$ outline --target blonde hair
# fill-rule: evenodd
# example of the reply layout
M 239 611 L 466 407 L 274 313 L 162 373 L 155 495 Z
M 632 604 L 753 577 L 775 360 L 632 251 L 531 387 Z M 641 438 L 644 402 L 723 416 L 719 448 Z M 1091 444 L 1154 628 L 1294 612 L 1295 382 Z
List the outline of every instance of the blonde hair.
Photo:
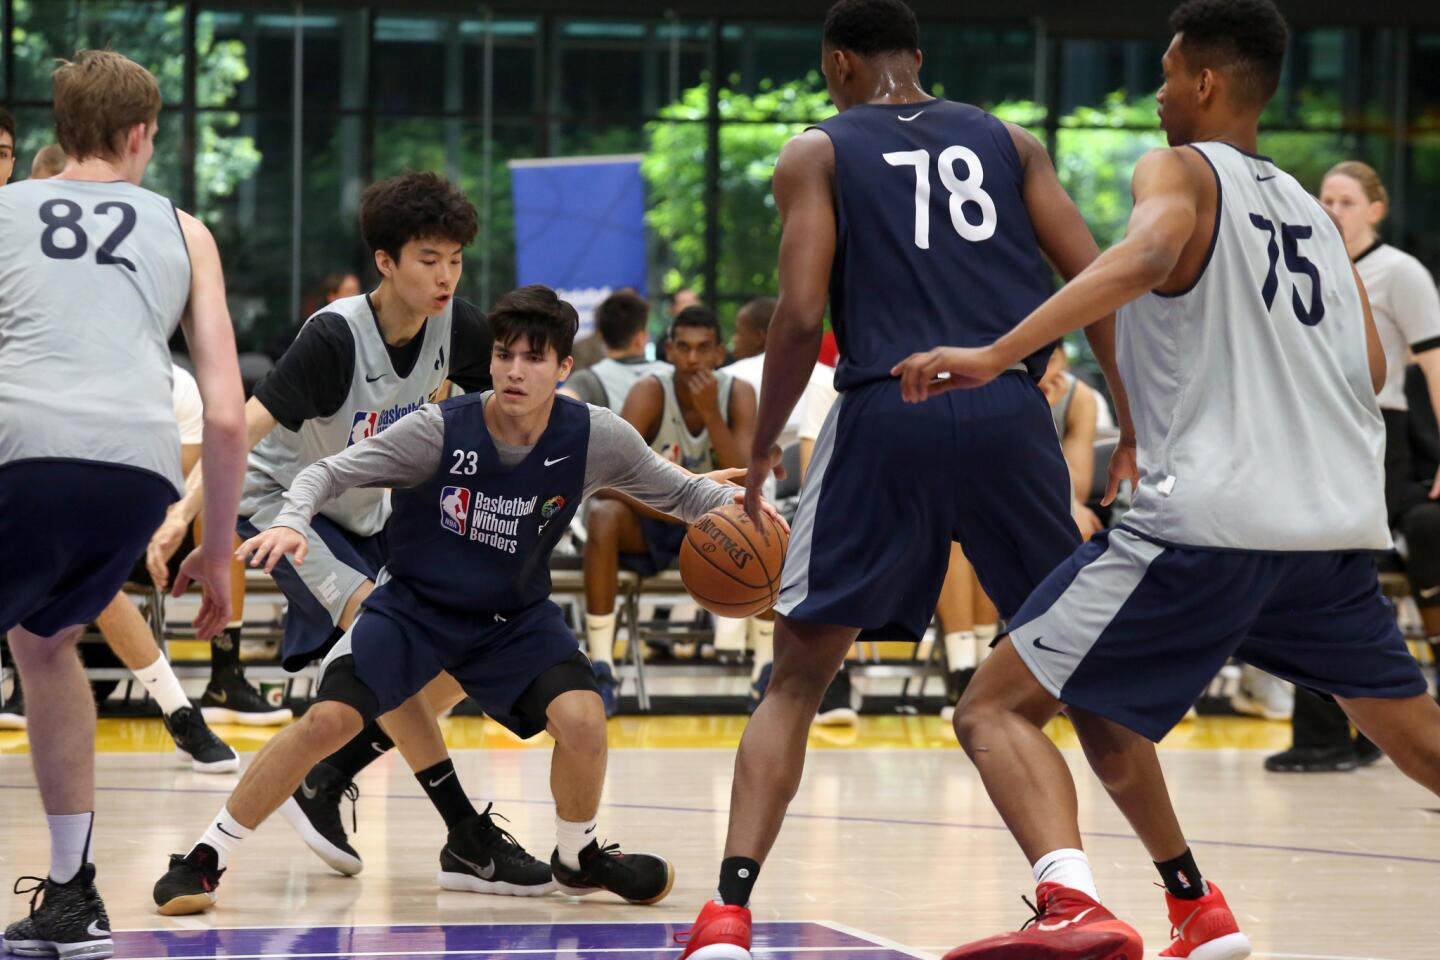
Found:
M 1337 175 L 1349 177 L 1359 183 L 1368 200 L 1373 203 L 1378 202 L 1384 204 L 1388 212 L 1389 202 L 1388 193 L 1375 169 L 1362 161 L 1344 161 L 1333 166 L 1325 175 L 1325 179 Z
M 67 155 L 81 161 L 91 157 L 118 159 L 123 150 L 125 134 L 137 124 L 150 124 L 156 121 L 161 105 L 161 96 L 157 82 L 148 70 L 120 54 L 103 50 L 78 51 L 74 61 L 61 61 L 53 76 L 56 131 L 60 145 Z
M 64 170 L 68 159 L 64 150 L 57 144 L 49 144 L 36 153 L 32 161 L 30 176 L 33 179 L 44 179 L 56 176 Z

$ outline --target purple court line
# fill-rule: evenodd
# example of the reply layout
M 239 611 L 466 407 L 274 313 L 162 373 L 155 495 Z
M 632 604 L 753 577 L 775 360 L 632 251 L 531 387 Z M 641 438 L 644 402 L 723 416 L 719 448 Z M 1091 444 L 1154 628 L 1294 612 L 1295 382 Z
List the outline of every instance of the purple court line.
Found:
M 1224 840 L 1192 839 L 1192 843 L 1220 847 L 1330 856 L 1383 861 L 1440 865 L 1440 858 Z M 1008 828 L 1002 825 L 956 823 L 943 821 L 826 814 L 811 814 L 791 812 L 786 815 L 788 820 L 809 820 L 891 826 L 909 826 L 997 832 L 1008 832 Z M 720 808 L 608 802 L 602 800 L 602 806 L 618 809 L 695 814 L 725 815 L 729 812 Z M 232 790 L 200 788 L 156 788 L 113 786 L 96 786 L 96 792 L 168 793 L 229 796 Z M 530 805 L 553 805 L 553 800 L 489 797 L 479 799 L 505 804 Z M 1134 834 L 1102 831 L 1088 831 L 1083 835 L 1098 838 L 1128 840 L 1137 839 Z M 429 799 L 422 795 L 394 794 L 370 794 L 381 799 L 416 801 Z M 34 785 L 0 784 L 0 790 L 38 790 Z

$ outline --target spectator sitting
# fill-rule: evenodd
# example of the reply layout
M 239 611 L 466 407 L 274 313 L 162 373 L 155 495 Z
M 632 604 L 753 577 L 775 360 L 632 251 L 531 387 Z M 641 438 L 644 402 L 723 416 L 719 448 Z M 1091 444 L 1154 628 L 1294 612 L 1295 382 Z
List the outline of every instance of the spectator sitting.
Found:
M 672 324 L 669 340 L 673 369 L 640 378 L 631 388 L 620 413 L 662 457 L 696 473 L 746 466 L 755 424 L 756 400 L 750 385 L 717 371 L 722 349 L 717 318 L 710 309 L 698 306 L 683 310 Z M 583 561 L 586 598 L 586 640 L 607 715 L 613 715 L 617 706 L 616 685 L 612 669 L 619 568 L 623 566 L 647 577 L 674 565 L 686 532 L 685 525 L 626 499 L 594 497 L 586 523 L 587 535 Z
M 670 374 L 674 368 L 662 361 L 651 361 L 646 358 L 647 330 L 650 308 L 648 302 L 632 291 L 624 290 L 613 294 L 600 303 L 595 312 L 597 331 L 604 344 L 605 358 L 570 377 L 560 392 L 587 403 L 620 412 L 632 386 L 644 376 L 658 374 Z
M 49 144 L 36 153 L 32 161 L 30 179 L 42 180 L 56 176 L 63 171 L 68 161 L 63 149 L 57 144 Z
M 736 317 L 736 327 L 731 346 L 736 361 L 720 369 L 735 377 L 749 382 L 756 392 L 758 406 L 762 383 L 766 342 L 769 325 L 777 304 L 775 298 L 763 297 L 752 300 L 743 306 Z M 797 404 L 778 440 L 783 447 L 797 438 L 804 401 L 802 395 L 802 401 Z M 818 362 L 812 371 L 811 382 L 822 381 L 827 384 L 833 381 L 834 368 Z M 773 493 L 773 488 L 767 488 L 766 495 Z

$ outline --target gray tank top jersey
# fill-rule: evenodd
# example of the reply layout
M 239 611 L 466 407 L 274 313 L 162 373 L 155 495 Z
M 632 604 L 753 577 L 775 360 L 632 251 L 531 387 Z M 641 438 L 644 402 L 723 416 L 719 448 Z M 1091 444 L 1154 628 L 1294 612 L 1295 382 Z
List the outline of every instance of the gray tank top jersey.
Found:
M 409 376 L 401 378 L 394 370 L 369 303 L 364 295 L 333 301 L 319 312 L 338 314 L 346 320 L 354 340 L 356 364 L 346 401 L 332 416 L 309 419 L 296 432 L 279 425 L 250 452 L 241 514 L 247 516 L 278 489 L 288 489 L 299 471 L 322 458 L 344 451 L 348 446 L 379 433 L 424 404 L 448 375 L 447 353 L 451 335 L 453 300 L 440 315 L 430 317 L 425 324 L 421 349 Z M 382 529 L 390 513 L 388 493 L 382 489 L 354 489 L 348 491 L 321 507 L 320 513 L 355 534 L 366 537 Z
M 706 473 L 718 468 L 718 462 L 707 429 L 702 429 L 698 435 L 691 434 L 685 423 L 683 414 L 675 391 L 673 371 L 656 377 L 662 385 L 664 392 L 664 405 L 659 429 L 651 446 L 663 457 L 679 464 L 694 473 Z M 718 370 L 715 374 L 718 381 L 717 390 L 721 415 L 728 419 L 728 409 L 734 377 Z
M 601 384 L 606 394 L 606 406 L 613 411 L 620 412 L 631 387 L 643 376 L 670 374 L 674 369 L 669 363 L 662 361 L 649 361 L 642 363 L 626 363 L 606 357 L 589 368 Z
M 1270 551 L 1384 550 L 1390 546 L 1383 496 L 1384 426 L 1369 375 L 1362 305 L 1341 235 L 1322 207 L 1296 180 L 1269 161 L 1216 142 L 1194 145 L 1215 170 L 1220 190 L 1219 216 L 1210 256 L 1194 288 L 1177 296 L 1146 295 L 1120 311 L 1117 338 L 1119 362 L 1136 420 L 1141 485 L 1125 524 L 1143 534 L 1172 544 Z
M 188 302 L 192 267 L 172 201 L 130 183 L 52 180 L 28 180 L 0 190 L 0 422 L 0 464 L 35 458 L 64 458 L 125 465 L 150 471 L 181 487 L 178 431 L 172 405 L 171 357 L 167 345 Z
M 1072 375 L 1068 379 L 1068 388 L 1059 403 L 1051 407 L 1053 420 L 1058 438 L 1063 442 L 1066 437 L 1068 428 L 1068 413 L 1079 385 L 1079 380 Z

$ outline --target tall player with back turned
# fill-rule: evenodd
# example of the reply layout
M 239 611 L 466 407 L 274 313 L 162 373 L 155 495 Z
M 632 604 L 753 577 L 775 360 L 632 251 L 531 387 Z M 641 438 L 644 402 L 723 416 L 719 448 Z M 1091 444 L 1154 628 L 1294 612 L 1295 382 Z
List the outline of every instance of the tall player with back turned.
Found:
M 979 347 L 1002 338 L 1052 290 L 1048 262 L 1065 278 L 1076 276 L 1099 252 L 1041 144 L 1027 132 L 972 106 L 929 97 L 919 82 L 918 25 L 902 0 L 840 0 L 825 19 L 822 66 L 831 96 L 841 113 L 787 143 L 776 167 L 774 191 L 783 222 L 779 300 L 768 334 L 767 355 L 788 361 L 767 364 L 747 486 L 755 499 L 772 463 L 772 446 L 808 379 L 820 342 L 827 299 L 842 353 L 835 380 L 840 396 L 819 437 L 795 522 L 778 605 L 773 680 L 748 726 L 737 757 L 727 840 L 715 901 L 705 905 L 686 943 L 689 960 L 749 960 L 751 942 L 750 893 L 801 779 L 808 726 L 832 677 L 862 628 L 920 639 L 930 623 L 949 563 L 951 541 L 959 541 L 1003 618 L 1013 616 L 1028 595 L 1081 541 L 1070 512 L 1071 484 L 1047 402 L 1036 384 L 1046 365 L 1049 344 L 1035 344 L 981 392 L 951 394 L 934 404 L 907 408 L 893 380 L 893 367 L 933 335 Z M 1199 896 L 1197 869 L 1169 801 L 1153 744 L 1107 719 L 1075 710 L 1071 714 L 1092 766 L 1137 831 L 1172 897 Z M 1115 366 L 1113 322 L 1101 321 L 1087 332 L 1115 396 L 1123 436 L 1106 497 L 1133 472 L 1133 427 Z
M 1123 378 L 1133 400 L 1142 480 L 1124 525 L 1092 540 L 1052 573 L 1010 622 L 1010 634 L 978 671 L 957 712 L 957 730 L 1001 815 L 1033 864 L 1080 843 L 1075 789 L 1064 760 L 1040 728 L 1063 707 L 1097 713 L 1157 741 L 1175 724 L 1230 655 L 1335 698 L 1355 722 L 1409 776 L 1440 794 L 1440 712 L 1378 589 L 1374 552 L 1390 546 L 1383 495 L 1383 424 L 1375 396 L 1384 383 L 1385 361 L 1366 298 L 1336 224 L 1295 179 L 1257 151 L 1259 117 L 1278 87 L 1287 39 L 1286 23 L 1270 0 L 1192 0 L 1175 10 L 1159 98 L 1161 123 L 1171 147 L 1144 155 L 1133 174 L 1134 206 L 1125 238 L 1005 337 L 984 348 L 938 348 L 899 364 L 905 398 L 926 406 L 940 393 L 984 384 L 1034 348 L 1119 309 L 1118 344 Z M 957 949 L 949 960 L 997 960 L 1001 957 L 1138 959 L 1144 951 L 1138 934 L 1099 905 L 1087 863 L 1071 858 L 1037 881 L 1038 923 Z M 1232 960 L 1250 955 L 1239 931 L 1212 937 L 1210 904 L 1171 903 L 1177 939 L 1161 956 Z

